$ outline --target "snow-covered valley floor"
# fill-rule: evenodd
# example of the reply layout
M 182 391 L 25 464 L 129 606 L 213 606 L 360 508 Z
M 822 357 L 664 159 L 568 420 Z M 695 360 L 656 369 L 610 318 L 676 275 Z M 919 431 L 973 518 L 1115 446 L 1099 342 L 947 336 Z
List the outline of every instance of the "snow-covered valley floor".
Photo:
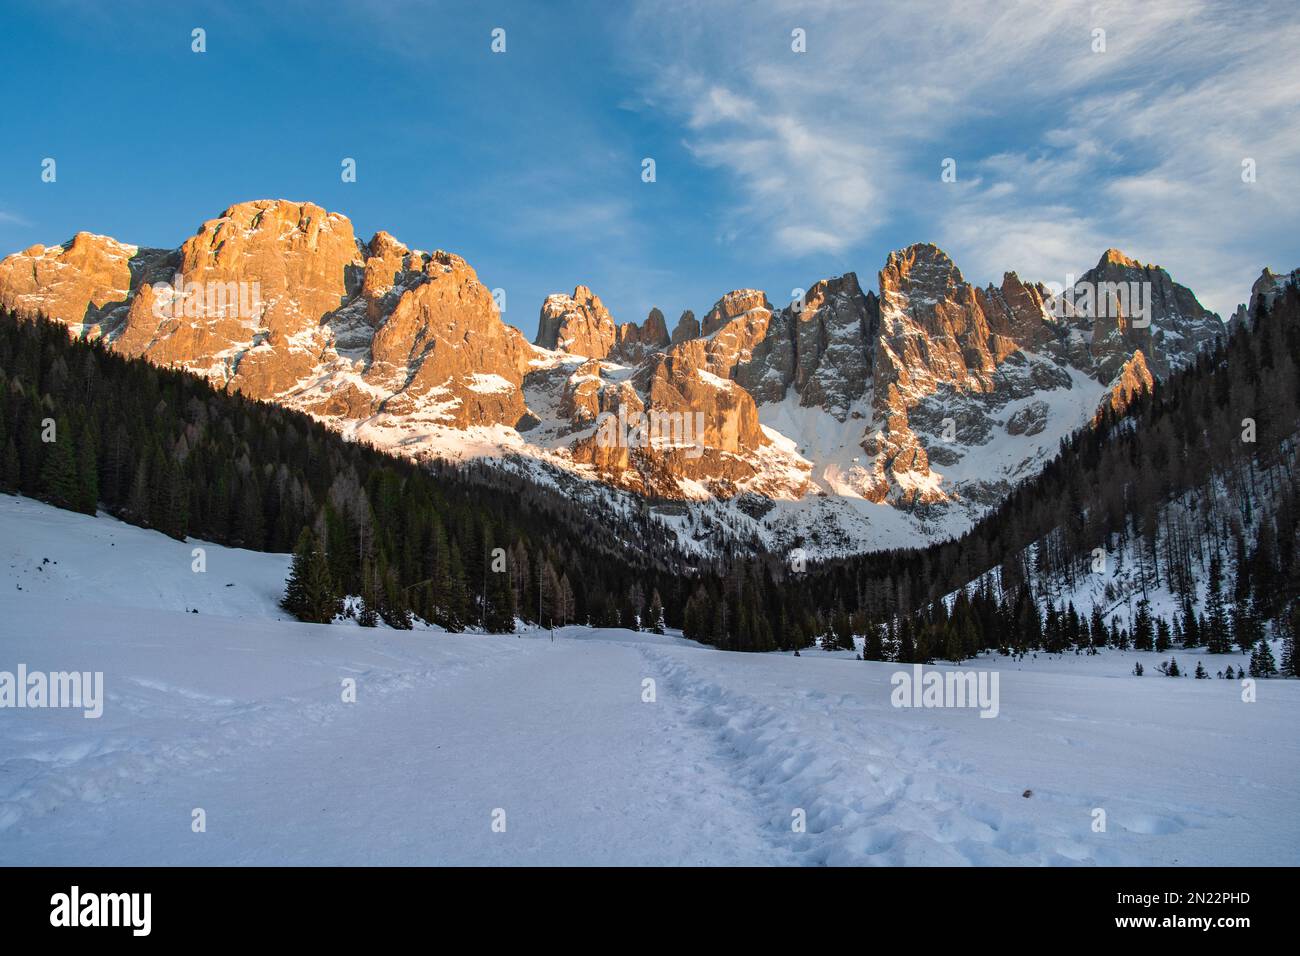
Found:
M 207 572 L 191 571 L 195 546 L 111 521 L 61 512 L 24 499 L 0 495 L 0 671 L 103 671 L 106 700 L 99 720 L 72 709 L 0 709 L 0 864 L 1300 864 L 1296 785 L 1300 777 L 1300 681 L 1260 681 L 1254 703 L 1243 703 L 1237 681 L 1162 678 L 1157 653 L 977 660 L 964 667 L 1000 672 L 999 714 L 987 720 L 974 709 L 902 709 L 891 706 L 893 666 L 808 650 L 801 656 L 727 654 L 674 637 L 577 628 L 509 637 L 298 624 L 276 609 L 288 558 L 206 546 Z M 206 832 L 192 832 L 195 809 L 204 810 Z M 356 701 L 344 703 L 343 684 L 355 680 Z M 1197 655 L 1174 652 L 1189 673 Z M 1105 811 L 1105 832 L 1095 832 L 1096 809 Z M 1140 658 L 1148 676 L 1129 675 Z

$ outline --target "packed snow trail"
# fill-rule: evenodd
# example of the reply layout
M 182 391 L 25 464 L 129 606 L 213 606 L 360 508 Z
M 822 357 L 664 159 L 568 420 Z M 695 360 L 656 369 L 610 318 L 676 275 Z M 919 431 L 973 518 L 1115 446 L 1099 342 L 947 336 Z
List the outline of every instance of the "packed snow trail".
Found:
M 198 672 L 183 684 L 108 672 L 106 682 L 128 690 L 109 694 L 105 717 L 81 727 L 57 714 L 66 732 L 113 741 L 99 746 L 47 742 L 39 729 L 52 715 L 38 710 L 16 753 L 12 735 L 5 740 L 0 805 L 24 813 L 0 835 L 0 863 L 108 864 L 543 864 L 793 862 L 763 836 L 754 802 L 710 758 L 708 738 L 683 731 L 673 706 L 641 702 L 642 661 L 634 646 L 580 641 L 393 634 L 373 641 L 360 629 L 301 627 L 309 634 L 294 644 L 305 670 L 356 678 L 357 702 L 343 703 L 340 678 L 293 689 L 285 696 L 238 702 L 195 686 Z M 211 620 L 177 640 L 213 640 L 263 665 L 232 622 Z M 390 666 L 422 664 L 406 673 L 347 661 L 349 645 L 369 651 L 386 641 L 403 647 Z M 191 832 L 192 809 L 206 812 L 206 833 Z M 504 811 L 504 833 L 492 830 L 496 811 Z M 123 713 L 127 730 L 111 717 Z M 147 713 L 148 732 L 137 723 Z
M 99 720 L 72 709 L 0 709 L 0 864 L 980 864 L 1288 864 L 1300 863 L 1300 829 L 1294 787 L 1300 775 L 1300 681 L 1259 681 L 1257 702 L 1243 703 L 1237 681 L 1162 678 L 1154 672 L 1163 655 L 1109 652 L 1093 657 L 984 658 L 966 665 L 1000 673 L 999 715 L 986 720 L 974 709 L 904 709 L 891 706 L 891 676 L 901 668 L 810 650 L 800 656 L 727 654 L 671 637 L 579 628 L 514 637 L 296 624 L 274 606 L 287 558 L 201 545 L 0 495 L 0 671 L 103 671 L 106 701 Z M 1184 669 L 1246 661 L 1178 651 Z M 206 572 L 191 567 L 195 546 L 206 547 Z M 206 832 L 192 832 L 195 808 L 204 810 Z M 343 701 L 346 680 L 356 681 L 356 702 Z M 1150 677 L 1128 675 L 1139 659 Z
M 974 709 L 913 709 L 892 707 L 890 679 L 901 667 L 806 651 L 803 656 L 703 654 L 691 648 L 645 648 L 666 680 L 666 696 L 696 703 L 695 724 L 712 735 L 724 766 L 768 809 L 771 836 L 805 863 L 839 865 L 1094 865 L 1295 864 L 1300 858 L 1300 826 L 1294 821 L 1300 749 L 1286 728 L 1300 706 L 1300 682 L 1259 681 L 1259 701 L 1245 704 L 1237 681 L 1129 677 L 1125 669 L 1141 658 L 1151 674 L 1160 655 L 1148 654 L 1058 658 L 1015 664 L 994 656 L 965 666 L 1000 670 L 1000 714 L 987 720 Z M 792 832 L 789 816 L 795 807 L 806 813 L 808 836 Z

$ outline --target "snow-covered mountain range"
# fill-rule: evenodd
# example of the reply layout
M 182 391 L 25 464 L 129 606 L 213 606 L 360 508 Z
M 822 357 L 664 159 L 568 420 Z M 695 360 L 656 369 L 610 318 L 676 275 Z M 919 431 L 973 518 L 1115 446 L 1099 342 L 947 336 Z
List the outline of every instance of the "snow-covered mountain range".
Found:
M 466 261 L 450 252 L 419 252 L 382 231 L 363 243 L 346 217 L 309 203 L 262 200 L 233 205 L 174 250 L 146 249 L 84 232 L 58 247 L 35 246 L 0 261 L 0 304 L 26 314 L 41 313 L 122 353 L 188 369 L 232 390 L 308 412 L 350 437 L 414 457 L 485 458 L 590 499 L 593 508 L 646 506 L 681 533 L 684 546 L 705 550 L 729 540 L 777 548 L 800 545 L 813 554 L 862 551 L 924 542 L 958 533 L 1055 453 L 1060 439 L 1091 420 L 1105 404 L 1122 405 L 1135 390 L 1189 363 L 1223 331 L 1224 324 L 1163 270 L 1110 250 L 1075 282 L 1056 287 L 1006 274 L 1000 286 L 974 287 L 938 247 L 920 243 L 890 254 L 873 289 L 864 290 L 853 272 L 814 282 L 802 298 L 779 309 L 758 289 L 727 292 L 699 319 L 686 311 L 671 329 L 657 308 L 642 323 L 618 322 L 586 286 L 544 300 L 535 342 L 502 321 L 494 296 Z

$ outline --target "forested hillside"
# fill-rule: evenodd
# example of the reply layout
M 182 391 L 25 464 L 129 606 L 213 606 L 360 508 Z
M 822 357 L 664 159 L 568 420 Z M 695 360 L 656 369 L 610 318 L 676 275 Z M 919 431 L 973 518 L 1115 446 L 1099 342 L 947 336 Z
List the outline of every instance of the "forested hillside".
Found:
M 360 596 L 350 613 L 406 627 L 414 616 L 453 629 L 513 630 L 515 620 L 641 627 L 681 626 L 687 636 L 730 650 L 852 648 L 865 635 L 865 657 L 909 661 L 965 658 L 982 649 L 1084 651 L 1104 644 L 1159 649 L 1180 645 L 1251 651 L 1262 636 L 1288 637 L 1300 583 L 1296 546 L 1300 515 L 1294 461 L 1300 416 L 1300 290 L 1289 283 L 1270 301 L 1262 297 L 1222 343 L 1118 413 L 1112 409 L 1061 444 L 1060 456 L 958 540 L 920 549 L 879 552 L 801 568 L 782 553 L 694 567 L 672 550 L 671 535 L 640 511 L 593 514 L 550 489 L 498 469 L 412 463 L 345 440 L 304 415 L 214 390 L 203 380 L 72 339 L 59 324 L 0 316 L 0 487 L 80 511 L 102 509 L 135 524 L 250 549 L 299 552 L 286 604 L 304 619 L 329 620 L 344 595 Z M 1177 609 L 1163 616 L 1146 606 L 1120 620 L 1100 600 L 1085 608 L 1057 598 L 1094 571 L 1098 557 L 1122 553 L 1138 562 L 1142 605 L 1153 588 L 1177 595 Z
M 681 623 L 677 592 L 684 570 L 658 541 L 663 530 L 635 513 L 601 515 L 598 522 L 553 490 L 513 478 L 497 469 L 420 466 L 341 438 L 303 414 L 215 390 L 199 377 L 116 355 L 96 344 L 70 338 L 64 325 L 0 313 L 0 488 L 91 514 L 98 507 L 124 520 L 180 538 L 189 536 L 253 550 L 288 551 L 299 545 L 324 557 L 326 574 L 312 576 L 317 597 L 362 596 L 366 607 L 394 626 L 408 626 L 412 614 L 455 631 L 473 625 L 497 632 L 514 630 L 515 618 L 547 624 L 586 622 L 614 625 L 636 619 Z
M 1290 639 L 1300 582 L 1297 548 L 1300 508 L 1294 463 L 1300 411 L 1300 289 L 1288 283 L 1270 304 L 1264 298 L 1218 347 L 1119 413 L 1108 409 L 1095 424 L 1063 442 L 1059 457 L 959 539 L 925 549 L 877 553 L 815 566 L 792 580 L 781 612 L 798 616 L 831 646 L 851 647 L 850 634 L 868 634 L 867 656 L 905 660 L 961 659 L 983 648 L 1063 650 L 1109 644 L 1160 649 L 1178 644 L 1250 651 L 1264 633 Z M 1098 607 L 1057 606 L 1052 595 L 1069 590 L 1107 559 L 1128 552 L 1140 565 L 1137 577 L 1143 592 L 1160 587 L 1177 596 L 1179 608 L 1166 619 L 1142 608 L 1121 628 Z M 734 570 L 721 588 L 702 583 L 687 608 L 687 633 L 719 643 L 736 640 L 735 627 L 743 628 L 744 570 Z M 705 611 L 725 596 L 731 600 L 730 626 Z M 954 603 L 938 600 L 964 588 Z

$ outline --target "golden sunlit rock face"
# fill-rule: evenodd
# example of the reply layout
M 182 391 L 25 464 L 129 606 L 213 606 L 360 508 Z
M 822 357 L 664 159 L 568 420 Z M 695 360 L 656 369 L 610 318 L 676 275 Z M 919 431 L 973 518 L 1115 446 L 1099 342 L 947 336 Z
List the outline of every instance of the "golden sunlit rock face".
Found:
M 586 286 L 578 285 L 571 296 L 557 294 L 548 297 L 542 307 L 536 344 L 546 349 L 556 349 L 593 358 L 604 358 L 615 344 L 617 336 L 614 320 L 599 298 Z
M 1007 272 L 999 286 L 972 287 L 941 248 L 921 243 L 892 253 L 879 274 L 878 291 L 863 291 L 854 272 L 817 281 L 793 301 L 777 308 L 760 289 L 723 294 L 699 320 L 688 310 L 670 327 L 658 308 L 639 322 L 620 323 L 587 285 L 545 298 L 534 345 L 501 320 L 497 302 L 466 261 L 451 252 L 414 250 L 385 231 L 360 242 L 348 218 L 307 202 L 261 200 L 238 204 L 203 225 L 176 250 L 143 249 L 84 232 L 63 246 L 34 246 L 0 261 L 0 304 L 27 315 L 45 314 L 126 354 L 189 369 L 226 388 L 309 412 L 339 429 L 414 455 L 451 453 L 475 436 L 476 449 L 509 447 L 619 487 L 662 498 L 730 497 L 744 492 L 789 499 L 827 490 L 817 436 L 781 435 L 759 423 L 766 410 L 839 433 L 853 458 L 836 472 L 837 492 L 908 508 L 997 494 L 979 475 L 958 486 L 944 475 L 974 448 L 1063 427 L 1053 398 L 1088 380 L 1099 385 L 1077 427 L 1103 404 L 1118 409 L 1211 341 L 1223 325 L 1162 270 L 1109 250 L 1067 295 Z M 1104 309 L 1074 292 L 1124 290 L 1120 307 Z

